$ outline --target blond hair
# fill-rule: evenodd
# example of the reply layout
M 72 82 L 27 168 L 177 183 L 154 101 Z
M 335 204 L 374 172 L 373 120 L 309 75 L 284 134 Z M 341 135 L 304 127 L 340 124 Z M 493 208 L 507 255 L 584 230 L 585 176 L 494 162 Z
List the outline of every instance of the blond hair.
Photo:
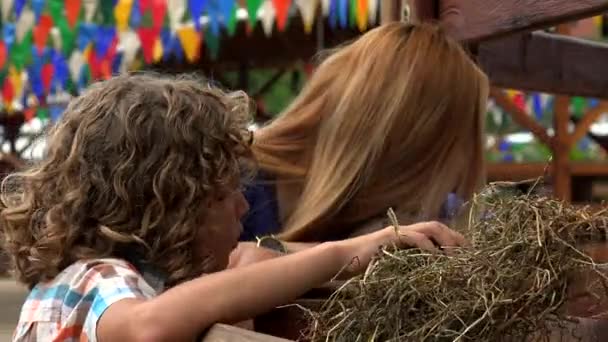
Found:
M 391 23 L 372 30 L 349 45 L 339 48 L 321 63 L 299 96 L 275 121 L 256 132 L 253 148 L 261 169 L 274 173 L 282 180 L 300 182 L 301 193 L 293 211 L 286 220 L 282 237 L 289 240 L 315 240 L 347 235 L 353 227 L 385 212 L 389 206 L 404 214 L 426 219 L 435 218 L 448 194 L 453 191 L 468 199 L 483 181 L 483 154 L 482 141 L 486 101 L 488 94 L 488 80 L 457 42 L 447 37 L 439 27 L 427 24 Z
M 167 276 L 167 285 L 171 286 L 211 270 L 210 260 L 201 260 L 194 252 L 195 239 L 206 216 L 207 201 L 233 190 L 241 178 L 240 164 L 251 157 L 246 123 L 249 119 L 248 101 L 242 96 L 233 96 L 207 86 L 194 79 L 178 78 L 162 78 L 145 75 L 124 75 L 93 85 L 82 95 L 71 102 L 61 119 L 48 134 L 48 154 L 40 164 L 6 179 L 2 189 L 3 208 L 0 213 L 0 221 L 6 250 L 10 256 L 18 279 L 30 286 L 53 278 L 66 267 L 78 260 L 111 257 L 125 257 L 134 250 L 141 252 L 139 262 L 152 266 Z

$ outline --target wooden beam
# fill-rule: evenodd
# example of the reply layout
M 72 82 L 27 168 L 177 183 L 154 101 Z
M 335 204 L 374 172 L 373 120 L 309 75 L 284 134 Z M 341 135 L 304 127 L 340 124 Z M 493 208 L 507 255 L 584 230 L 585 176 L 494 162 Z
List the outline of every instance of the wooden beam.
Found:
M 515 105 L 503 92 L 503 91 L 497 88 L 492 88 L 490 94 L 496 103 L 500 107 L 512 116 L 513 120 L 524 128 L 529 130 L 543 143 L 548 146 L 553 146 L 552 138 L 548 134 L 546 128 L 541 125 L 530 116 Z
M 577 142 L 587 134 L 591 125 L 604 113 L 608 113 L 608 102 L 602 101 L 598 106 L 591 109 L 584 115 L 582 119 L 577 125 L 573 133 L 570 138 L 569 144 L 571 146 Z
M 415 23 L 426 21 L 434 21 L 438 19 L 438 0 L 408 0 L 407 4 L 408 4 L 410 12 L 410 20 Z
M 608 58 L 608 44 L 553 34 L 538 32 L 538 33 L 518 35 L 480 44 L 478 48 L 478 61 L 495 86 L 532 91 L 539 91 L 567 95 L 573 95 L 598 98 L 608 98 L 608 69 L 604 65 Z
M 476 42 L 517 32 L 534 30 L 603 13 L 608 11 L 608 0 L 476 0 L 441 0 L 439 4 L 439 17 L 442 23 L 453 36 L 460 40 Z

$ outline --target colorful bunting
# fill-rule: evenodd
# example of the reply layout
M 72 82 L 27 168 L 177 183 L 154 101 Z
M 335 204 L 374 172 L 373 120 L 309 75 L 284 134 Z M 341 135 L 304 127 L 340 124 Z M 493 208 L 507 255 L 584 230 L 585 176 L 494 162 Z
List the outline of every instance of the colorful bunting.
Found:
M 81 0 L 65 0 L 64 4 L 65 6 L 65 12 L 66 18 L 70 27 L 74 28 L 77 22 L 81 9 Z
M 10 13 L 12 13 L 11 10 L 13 6 L 14 1 L 12 0 L 2 0 L 1 8 L 2 14 L 2 21 L 5 22 L 8 20 Z
M 42 51 L 47 44 L 48 39 L 50 35 L 51 30 L 53 26 L 53 20 L 49 15 L 45 14 L 41 15 L 40 19 L 37 25 L 33 31 L 33 37 L 34 43 L 38 50 L 38 54 L 42 54 Z
M 258 12 L 262 6 L 265 1 L 263 0 L 246 0 L 247 5 L 248 19 L 250 26 L 253 27 L 256 25 Z
M 92 22 L 98 6 L 98 0 L 85 0 L 82 5 L 84 12 L 84 21 L 87 22 Z M 109 0 L 105 0 L 103 1 L 107 1 Z
M 140 27 L 138 31 L 139 38 L 141 42 L 142 50 L 145 62 L 149 64 L 153 63 L 154 57 L 154 46 L 158 37 L 160 33 L 157 29 L 153 28 L 148 28 Z
M 42 14 L 45 6 L 45 0 L 31 0 L 31 5 L 35 15 L 35 16 L 37 23 Z
M 272 35 L 276 14 L 274 7 L 271 0 L 266 0 L 260 9 L 261 14 L 260 18 L 262 25 L 263 30 L 266 36 L 270 37 Z
M 0 69 L 4 69 L 7 59 L 7 54 L 8 56 L 6 45 L 4 41 L 0 41 Z
M 115 19 L 117 26 L 118 30 L 125 31 L 129 26 L 129 22 L 133 5 L 133 0 L 119 0 L 114 10 Z
M 18 20 L 16 26 L 16 36 L 17 42 L 21 42 L 24 38 L 28 31 L 29 31 L 33 28 L 35 21 L 35 16 L 32 10 L 28 8 L 22 10 L 21 15 Z
M 172 31 L 175 32 L 180 24 L 186 12 L 186 0 L 168 0 L 167 2 L 168 6 L 168 10 L 169 24 Z
M 188 2 L 191 16 L 195 27 L 199 32 L 201 28 L 200 19 L 204 10 L 205 10 L 208 0 L 189 0 Z
M 356 19 L 357 25 L 360 31 L 365 31 L 367 28 L 369 18 L 368 10 L 369 12 L 369 0 L 356 0 Z M 353 8 L 355 7 L 354 5 Z

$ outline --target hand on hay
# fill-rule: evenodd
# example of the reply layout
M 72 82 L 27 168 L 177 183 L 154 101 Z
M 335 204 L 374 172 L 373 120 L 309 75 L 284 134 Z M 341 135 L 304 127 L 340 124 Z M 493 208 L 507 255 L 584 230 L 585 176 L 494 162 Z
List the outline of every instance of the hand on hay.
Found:
M 393 245 L 399 248 L 417 248 L 431 252 L 440 252 L 440 249 L 449 254 L 451 248 L 465 246 L 469 244 L 462 235 L 439 222 L 430 221 L 404 226 L 400 226 L 396 229 L 392 226 L 387 227 L 379 231 L 348 240 L 344 240 L 344 244 L 350 244 L 350 249 L 354 252 L 353 259 L 355 262 L 351 271 L 355 273 L 362 271 L 370 263 L 372 258 L 377 254 L 380 248 Z

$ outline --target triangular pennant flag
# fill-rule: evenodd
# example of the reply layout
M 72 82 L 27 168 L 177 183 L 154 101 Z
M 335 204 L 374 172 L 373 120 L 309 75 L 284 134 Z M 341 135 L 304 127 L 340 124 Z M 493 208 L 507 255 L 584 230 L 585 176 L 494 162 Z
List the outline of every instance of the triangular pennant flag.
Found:
M 152 9 L 152 4 L 153 0 L 139 0 L 139 9 L 141 14 L 143 15 L 148 11 Z
M 101 79 L 101 61 L 98 57 L 95 50 L 91 50 L 89 55 L 88 58 L 88 65 L 90 69 L 90 73 L 92 77 L 93 80 L 96 80 Z
M 158 30 L 154 28 L 147 28 L 141 27 L 138 29 L 138 33 L 141 44 L 144 59 L 147 64 L 151 64 L 153 62 L 154 52 L 154 46 L 159 34 Z
M 52 44 L 54 49 L 63 51 L 62 47 L 61 34 L 59 30 L 52 30 L 51 28 L 50 35 L 50 36 L 52 40 Z
M 56 81 L 63 89 L 67 88 L 68 81 L 70 77 L 70 71 L 66 61 L 61 52 L 57 51 L 54 54 L 52 61 L 54 69 L 54 73 Z
M 119 44 L 123 52 L 121 67 L 121 73 L 127 72 L 131 66 L 137 55 L 137 53 L 141 46 L 141 43 L 138 35 L 132 30 L 127 30 L 119 34 Z
M 160 37 L 158 38 L 157 38 L 154 44 L 153 53 L 153 61 L 156 63 L 160 62 L 162 60 L 163 54 L 163 45 Z
M 329 5 L 328 18 L 329 24 L 332 29 L 335 29 L 337 25 L 338 21 L 339 14 L 338 13 L 339 1 L 341 0 L 332 0 Z
M 49 118 L 48 108 L 44 106 L 39 106 L 37 111 L 36 116 L 37 118 L 43 121 L 46 120 L 50 119 Z M 40 101 L 42 101 L 41 99 Z
M 110 60 L 105 59 L 100 61 L 100 65 L 99 70 L 101 79 L 106 80 L 110 79 L 112 76 L 112 64 Z
M 84 12 L 84 21 L 87 22 L 92 22 L 95 14 L 97 10 L 99 0 L 85 0 L 82 5 Z
M 152 7 L 152 9 L 153 27 L 158 30 L 163 26 L 165 18 L 167 11 L 167 4 L 166 0 L 153 0 Z
M 0 69 L 4 69 L 4 67 L 5 67 L 8 55 L 8 52 L 5 43 L 2 41 L 0 41 Z
M 76 24 L 81 10 L 81 4 L 82 6 L 81 0 L 64 0 L 65 11 L 65 15 L 69 25 L 73 28 Z
M 14 2 L 14 6 L 15 18 L 19 19 L 21 16 L 26 3 L 26 0 L 15 0 Z
M 163 55 L 162 60 L 166 62 L 170 59 L 171 55 L 171 47 L 172 33 L 170 29 L 169 28 L 165 28 L 161 30 L 160 36 L 160 40 L 161 42 Z
M 117 53 L 112 61 L 112 72 L 113 74 L 117 74 L 121 73 L 121 67 L 122 63 L 123 53 Z
M 30 122 L 35 116 L 36 109 L 34 107 L 28 106 L 24 111 L 24 118 L 26 122 Z
M 106 55 L 110 47 L 116 36 L 116 31 L 115 27 L 109 26 L 104 27 L 99 27 L 98 32 L 96 46 L 96 51 L 98 56 L 102 57 Z
M 263 0 L 248 0 L 246 1 L 247 5 L 248 19 L 251 27 L 255 27 L 255 26 L 257 22 L 257 17 L 258 11 L 262 5 L 265 1 Z M 266 0 L 269 1 L 271 0 Z
M 2 0 L 2 5 L 1 9 L 2 13 L 2 18 L 3 22 L 6 22 L 9 18 L 10 13 L 12 13 L 11 10 L 13 6 L 14 2 L 14 0 Z
M 53 24 L 52 18 L 47 14 L 43 14 L 45 15 L 41 15 L 40 19 L 37 25 L 33 30 L 33 37 L 34 43 L 38 50 L 38 53 L 42 53 L 42 51 L 46 45 L 52 28 Z
M 42 67 L 41 74 L 41 78 L 43 83 L 44 89 L 47 94 L 49 93 L 51 87 L 51 83 L 54 75 L 54 68 L 52 64 L 46 64 Z
M 223 1 L 225 0 L 211 0 L 208 4 L 207 9 L 208 27 L 207 31 L 210 31 L 214 35 L 220 35 L 220 17 L 221 15 L 219 7 L 219 2 Z
M 100 4 L 100 11 L 102 23 L 105 25 L 113 25 L 114 23 L 114 1 L 108 0 L 102 0 Z
M 48 0 L 48 11 L 53 19 L 53 22 L 57 23 L 62 19 L 66 20 L 65 19 L 64 12 L 64 5 L 62 0 Z
M 45 0 L 31 0 L 31 5 L 32 9 L 34 12 L 36 20 L 36 22 L 38 22 L 43 12 L 45 5 Z
M 12 102 L 14 98 L 14 91 L 12 83 L 10 77 L 5 77 L 4 82 L 2 90 L 3 99 L 5 104 L 6 105 Z
M 260 18 L 263 30 L 266 36 L 269 37 L 271 36 L 273 31 L 274 23 L 276 16 L 276 12 L 271 0 L 266 0 L 260 9 Z
M 141 26 L 142 18 L 142 14 L 140 8 L 139 0 L 134 0 L 130 14 L 130 20 L 129 18 L 130 28 L 132 29 L 136 29 L 140 27 Z
M 330 4 L 332 0 L 321 0 L 322 15 L 325 16 L 329 16 Z
M 15 68 L 11 66 L 9 69 L 8 79 L 10 77 L 12 86 L 13 86 L 14 98 L 19 98 L 22 96 L 23 86 L 22 73 Z
M 26 7 L 22 12 L 17 22 L 16 27 L 16 36 L 17 42 L 21 42 L 24 38 L 28 31 L 32 30 L 34 26 L 35 20 L 35 16 L 32 10 Z
M 115 19 L 118 30 L 123 31 L 127 29 L 128 27 L 132 9 L 133 7 L 133 0 L 119 0 L 114 10 Z
M 114 37 L 111 42 L 109 47 L 106 52 L 102 57 L 103 59 L 107 59 L 108 60 L 113 61 L 117 53 L 118 45 L 118 37 Z
M 289 14 L 289 9 L 291 4 L 291 0 L 273 0 L 273 4 L 275 9 L 276 15 L 277 27 L 279 31 L 283 31 L 285 28 L 287 23 L 287 19 Z
M 543 117 L 543 108 L 540 95 L 536 93 L 532 96 L 533 106 L 533 111 L 537 120 L 541 120 Z
M 218 56 L 219 52 L 219 36 L 212 33 L 211 31 L 207 31 L 205 39 L 205 47 L 206 45 L 208 52 L 209 50 L 209 55 L 212 60 L 216 60 Z
M 170 26 L 172 31 L 176 31 L 178 26 L 180 25 L 183 19 L 186 12 L 186 0 L 168 0 L 167 2 L 169 21 Z
M 346 28 L 348 27 L 349 7 L 349 0 L 338 0 L 338 16 L 341 29 L 342 28 Z
M 317 9 L 318 4 L 318 0 L 296 0 L 296 4 L 298 7 L 303 21 L 304 27 L 306 33 L 310 33 L 312 30 L 315 18 L 315 14 Z
M 79 78 L 82 67 L 85 63 L 85 59 L 82 52 L 80 51 L 74 51 L 70 57 L 68 64 L 70 73 L 72 80 L 76 82 Z
M 350 27 L 355 27 L 357 22 L 357 10 L 358 12 L 357 0 L 349 0 L 350 5 L 349 6 L 349 19 Z
M 5 23 L 3 26 L 3 40 L 9 51 L 11 47 L 14 43 L 15 45 L 16 35 L 16 29 L 15 24 L 11 23 Z
M 174 34 L 171 39 L 171 45 L 170 43 L 171 49 L 171 53 L 175 56 L 176 60 L 178 63 L 182 63 L 184 60 L 184 55 L 185 53 L 183 48 L 182 47 L 180 39 L 178 35 Z
M 70 55 L 73 49 L 75 41 L 76 33 L 77 31 L 71 28 L 70 27 L 65 18 L 61 18 L 58 23 L 57 21 L 55 26 L 58 27 L 61 35 L 62 48 L 64 55 Z
M 78 49 L 82 51 L 91 43 L 96 36 L 98 31 L 98 26 L 93 23 L 81 23 L 79 30 L 79 34 L 77 39 Z
M 379 0 L 368 0 L 368 21 L 370 25 L 370 26 L 374 26 L 377 22 L 378 13 L 379 5 Z
M 200 19 L 203 13 L 203 12 L 206 8 L 208 0 L 188 0 L 190 14 L 192 18 L 192 20 L 196 29 L 200 31 L 201 28 Z
M 42 67 L 37 65 L 31 65 L 28 69 L 28 80 L 30 84 L 32 92 L 35 94 L 39 101 L 42 101 L 45 95 L 44 91 L 44 87 L 42 83 L 41 77 L 41 73 Z
M 367 28 L 369 16 L 368 10 L 369 12 L 369 0 L 355 0 L 357 1 L 357 5 L 356 18 L 357 25 L 360 31 L 365 31 Z
M 177 31 L 178 36 L 186 56 L 189 62 L 196 62 L 200 55 L 200 51 L 202 40 L 201 34 L 191 27 L 183 27 Z
M 227 32 L 229 36 L 233 36 L 236 32 L 237 24 L 237 14 L 238 6 L 233 6 L 232 11 L 229 16 L 227 24 L 226 23 Z

